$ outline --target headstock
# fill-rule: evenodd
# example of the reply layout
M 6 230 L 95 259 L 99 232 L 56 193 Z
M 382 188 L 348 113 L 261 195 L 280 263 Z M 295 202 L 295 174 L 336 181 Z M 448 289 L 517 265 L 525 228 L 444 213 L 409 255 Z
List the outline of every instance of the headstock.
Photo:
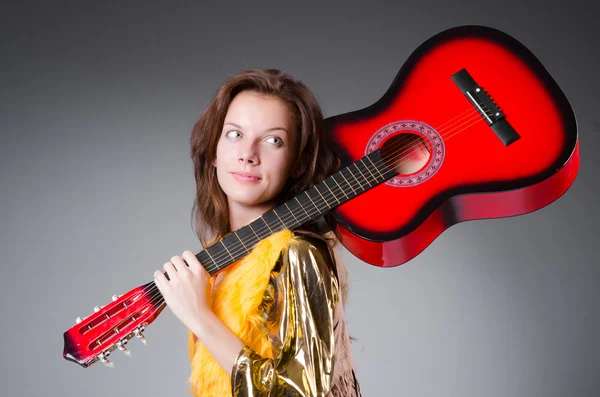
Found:
M 128 355 L 132 355 L 124 345 L 132 338 L 137 336 L 144 344 L 148 344 L 142 332 L 160 313 L 166 305 L 164 300 L 154 282 L 149 282 L 118 297 L 113 295 L 113 301 L 103 307 L 95 306 L 94 313 L 83 319 L 77 318 L 77 324 L 64 333 L 64 346 L 63 357 L 68 360 L 76 362 L 85 368 L 99 360 L 109 366 L 114 366 L 108 359 L 108 357 L 116 348 Z

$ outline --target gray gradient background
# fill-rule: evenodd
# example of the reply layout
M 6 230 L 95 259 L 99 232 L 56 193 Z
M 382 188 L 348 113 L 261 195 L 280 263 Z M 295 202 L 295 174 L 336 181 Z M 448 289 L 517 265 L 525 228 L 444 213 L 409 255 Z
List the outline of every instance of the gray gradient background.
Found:
M 581 146 L 581 170 L 573 186 L 562 198 L 544 209 L 520 217 L 459 223 L 442 234 L 417 258 L 394 269 L 380 269 L 364 264 L 344 250 L 350 271 L 351 295 L 346 314 L 359 376 L 365 396 L 600 396 L 599 364 L 598 273 L 599 210 L 596 205 L 599 186 L 597 153 L 600 148 L 598 6 L 574 1 L 557 3 L 525 1 L 484 2 L 431 0 L 418 2 L 354 4 L 325 2 L 200 4 L 189 1 L 164 5 L 100 2 L 96 5 L 57 1 L 3 5 L 1 20 L 0 207 L 2 271 L 1 284 L 1 396 L 187 396 L 186 330 L 167 309 L 147 331 L 149 347 L 130 342 L 131 359 L 115 351 L 116 370 L 97 364 L 86 370 L 62 359 L 62 335 L 78 316 L 88 316 L 94 305 L 107 303 L 113 293 L 122 293 L 148 281 L 165 260 L 187 249 L 200 250 L 189 223 L 194 187 L 188 140 L 191 127 L 219 85 L 232 74 L 246 68 L 269 67 L 283 68 L 310 85 L 328 116 L 358 109 L 375 102 L 385 91 L 407 57 L 421 43 L 443 29 L 465 24 L 482 24 L 499 28 L 520 40 L 542 61 L 569 99 L 577 115 Z

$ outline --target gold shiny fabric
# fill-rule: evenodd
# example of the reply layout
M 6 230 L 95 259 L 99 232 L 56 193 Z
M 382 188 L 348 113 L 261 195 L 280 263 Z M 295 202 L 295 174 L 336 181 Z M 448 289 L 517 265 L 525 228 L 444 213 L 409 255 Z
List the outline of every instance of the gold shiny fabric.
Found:
M 271 274 L 270 282 L 261 306 L 267 319 L 267 332 L 273 347 L 273 359 L 261 357 L 246 346 L 238 355 L 232 370 L 232 389 L 234 397 L 244 397 L 267 396 L 274 397 L 285 396 L 320 397 L 329 395 L 333 376 L 335 343 L 334 336 L 334 312 L 339 299 L 339 286 L 334 264 L 325 240 L 311 234 L 302 234 L 302 238 L 294 241 L 282 254 L 279 261 Z

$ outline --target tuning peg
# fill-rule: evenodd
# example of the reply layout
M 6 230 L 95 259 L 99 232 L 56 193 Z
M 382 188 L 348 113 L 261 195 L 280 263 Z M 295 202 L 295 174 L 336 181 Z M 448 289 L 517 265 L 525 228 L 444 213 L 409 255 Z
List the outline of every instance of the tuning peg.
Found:
M 107 358 L 109 354 L 108 352 L 104 352 L 99 355 L 100 360 L 108 367 L 113 368 L 114 368 L 114 363 L 109 360 Z
M 116 344 L 119 350 L 120 350 L 126 355 L 131 357 L 131 352 L 124 346 L 126 342 L 120 341 L 119 340 Z
M 137 329 L 134 329 L 134 333 L 136 337 L 140 339 L 144 345 L 147 345 L 148 343 L 146 339 L 142 333 L 142 332 L 139 328 L 135 328 Z
M 96 312 L 100 311 L 101 307 L 99 306 L 95 306 L 94 308 L 94 312 Z
M 116 301 L 118 299 L 117 295 L 113 295 L 112 297 L 112 301 Z
M 82 321 L 81 317 L 77 317 L 76 319 L 76 323 L 78 324 L 82 322 Z
M 144 336 L 141 332 L 136 336 L 142 341 L 142 342 L 144 345 L 148 345 L 147 339 Z

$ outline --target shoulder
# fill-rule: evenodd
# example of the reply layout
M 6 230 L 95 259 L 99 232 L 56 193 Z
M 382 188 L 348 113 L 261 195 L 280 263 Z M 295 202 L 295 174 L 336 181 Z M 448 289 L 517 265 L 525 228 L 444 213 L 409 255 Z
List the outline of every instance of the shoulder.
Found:
M 287 246 L 282 253 L 284 257 L 284 261 L 296 263 L 306 271 L 312 271 L 306 267 L 314 268 L 312 270 L 321 273 L 329 273 L 333 278 L 337 280 L 337 267 L 335 261 L 335 257 L 329 243 L 326 238 L 319 234 L 312 231 L 298 229 L 293 232 L 294 237 Z
M 320 234 L 316 232 L 311 230 L 301 229 L 293 230 L 293 234 L 296 240 L 315 245 L 320 246 L 324 244 L 327 245 L 326 239 Z
M 333 262 L 333 256 L 328 242 L 325 237 L 312 231 L 300 229 L 293 231 L 293 238 L 287 248 L 288 250 L 297 251 L 311 251 L 318 254 L 327 260 Z

